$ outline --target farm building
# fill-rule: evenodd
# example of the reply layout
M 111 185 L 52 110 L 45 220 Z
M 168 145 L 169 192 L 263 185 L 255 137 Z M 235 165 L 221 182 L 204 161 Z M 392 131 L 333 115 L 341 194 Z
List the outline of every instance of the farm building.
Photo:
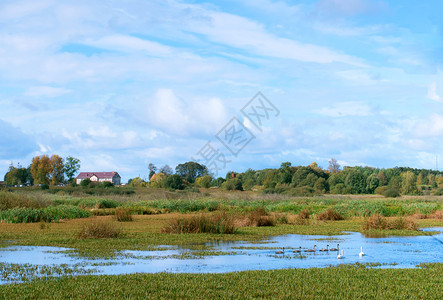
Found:
M 89 179 L 93 182 L 110 182 L 114 184 L 115 185 L 120 185 L 121 183 L 121 179 L 120 175 L 116 172 L 81 172 L 76 178 L 76 183 L 79 184 L 85 179 Z

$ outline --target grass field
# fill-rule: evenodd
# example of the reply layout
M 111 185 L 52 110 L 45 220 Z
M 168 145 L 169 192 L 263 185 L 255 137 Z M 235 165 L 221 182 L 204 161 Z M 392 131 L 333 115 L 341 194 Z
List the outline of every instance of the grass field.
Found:
M 420 227 L 442 226 L 442 197 L 405 197 L 393 199 L 370 196 L 328 196 L 310 198 L 284 197 L 280 195 L 262 195 L 250 192 L 227 192 L 215 190 L 205 190 L 200 193 L 188 192 L 184 193 L 165 191 L 136 191 L 132 194 L 104 195 L 73 195 L 58 191 L 55 195 L 33 190 L 26 191 L 0 192 L 0 216 L 3 220 L 0 224 L 0 246 L 21 245 L 60 246 L 76 249 L 74 255 L 93 257 L 110 257 L 120 250 L 148 250 L 158 245 L 179 245 L 203 251 L 207 249 L 206 243 L 216 241 L 256 241 L 271 236 L 287 234 L 304 234 L 337 235 L 347 231 L 361 232 L 370 236 L 405 235 L 423 235 L 423 231 L 400 229 L 364 229 L 369 216 L 381 216 L 387 223 L 398 224 L 409 218 Z M 298 298 L 349 299 L 359 298 L 400 299 L 407 298 L 442 299 L 441 289 L 443 274 L 442 264 L 433 264 L 421 269 L 367 269 L 362 266 L 346 266 L 324 269 L 261 271 L 219 274 L 140 274 L 113 276 L 92 276 L 64 277 L 57 279 L 40 279 L 27 283 L 0 286 L 0 298 L 117 298 L 128 297 L 151 298 Z M 175 220 L 203 216 L 199 221 L 221 214 L 227 214 L 236 226 L 235 233 L 193 233 L 187 234 L 165 233 L 165 229 Z M 91 238 L 86 234 L 81 234 L 88 226 L 97 221 L 110 225 L 118 232 L 110 238 Z M 266 214 L 265 218 L 273 218 L 272 226 L 251 225 L 250 216 L 261 210 Z M 115 213 L 121 208 L 126 212 L 130 211 L 133 215 L 125 222 L 118 222 Z M 328 216 L 329 209 L 345 220 L 325 220 L 321 215 Z M 21 222 L 17 222 L 15 211 L 20 211 Z
M 262 298 L 285 299 L 437 299 L 443 299 L 443 264 L 433 264 L 421 269 L 367 269 L 363 266 L 343 266 L 334 268 L 318 269 L 298 269 L 263 271 L 254 271 L 218 274 L 172 274 L 168 273 L 123 275 L 115 276 L 87 276 L 67 277 L 46 280 L 40 279 L 30 283 L 0 286 L 0 298 L 5 299 L 106 299 L 138 298 L 147 299 L 209 299 L 220 298 L 227 299 Z

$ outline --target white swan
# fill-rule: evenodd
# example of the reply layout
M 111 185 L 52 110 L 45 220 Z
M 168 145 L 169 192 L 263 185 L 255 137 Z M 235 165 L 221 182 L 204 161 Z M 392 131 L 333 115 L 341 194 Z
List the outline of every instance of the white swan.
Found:
M 344 251 L 343 249 L 341 254 L 338 254 L 337 259 L 343 259 L 344 257 Z
M 362 249 L 362 246 L 361 249 L 361 253 L 360 251 L 359 256 L 360 258 L 364 256 L 365 255 Z

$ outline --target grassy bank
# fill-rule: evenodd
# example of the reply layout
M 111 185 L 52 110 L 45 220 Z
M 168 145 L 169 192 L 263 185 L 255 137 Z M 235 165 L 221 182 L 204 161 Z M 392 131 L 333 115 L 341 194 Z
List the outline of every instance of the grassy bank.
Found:
M 117 276 L 89 276 L 65 277 L 57 279 L 37 280 L 30 283 L 0 286 L 0 298 L 5 299 L 47 298 L 55 299 L 79 298 L 119 299 L 123 298 L 176 299 L 248 298 L 327 299 L 443 299 L 443 292 L 441 288 L 443 284 L 443 264 L 433 264 L 421 269 L 367 269 L 361 266 L 343 266 L 334 268 L 318 269 L 299 269 L 241 272 L 221 274 L 172 274 L 168 273 L 123 275 Z

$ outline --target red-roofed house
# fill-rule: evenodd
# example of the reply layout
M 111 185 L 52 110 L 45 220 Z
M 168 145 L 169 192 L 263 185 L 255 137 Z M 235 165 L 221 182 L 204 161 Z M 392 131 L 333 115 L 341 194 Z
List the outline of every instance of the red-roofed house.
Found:
M 76 183 L 79 184 L 85 179 L 89 179 L 94 182 L 111 182 L 115 185 L 120 185 L 121 183 L 121 179 L 120 175 L 116 172 L 81 172 L 76 178 Z

